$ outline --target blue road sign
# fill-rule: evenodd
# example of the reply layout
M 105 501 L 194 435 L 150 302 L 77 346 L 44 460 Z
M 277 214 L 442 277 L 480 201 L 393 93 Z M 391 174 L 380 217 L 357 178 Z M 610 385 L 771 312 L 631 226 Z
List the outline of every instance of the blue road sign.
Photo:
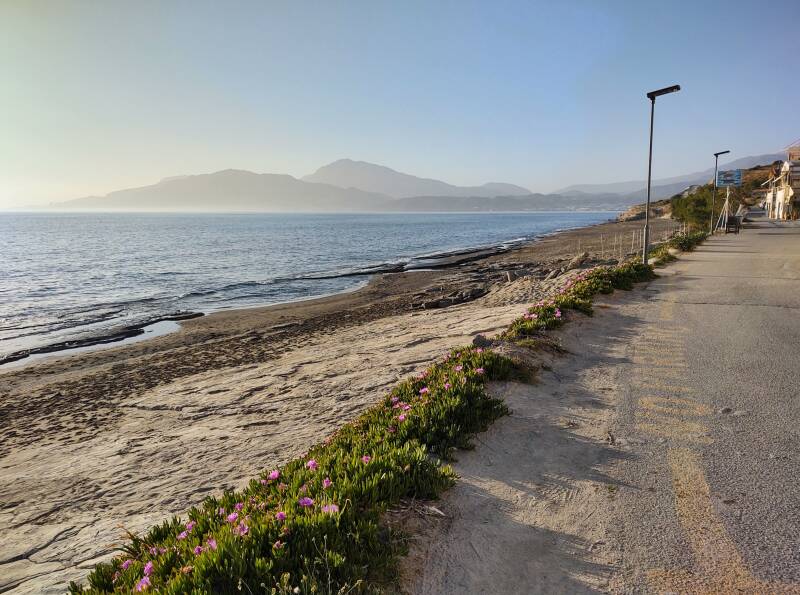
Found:
M 737 170 L 720 171 L 718 172 L 717 181 L 717 187 L 729 187 L 733 186 L 737 187 L 742 185 L 742 169 L 735 169 Z

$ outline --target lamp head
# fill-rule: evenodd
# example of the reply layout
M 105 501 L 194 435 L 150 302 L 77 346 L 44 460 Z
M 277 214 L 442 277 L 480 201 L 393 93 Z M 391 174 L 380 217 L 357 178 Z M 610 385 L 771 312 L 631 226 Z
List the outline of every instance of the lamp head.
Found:
M 674 86 L 667 87 L 657 90 L 649 92 L 646 94 L 649 99 L 654 101 L 656 97 L 675 92 L 680 91 L 681 88 L 680 85 L 672 85 Z
M 730 153 L 730 150 L 726 150 L 724 151 L 714 153 L 715 158 L 725 154 Z

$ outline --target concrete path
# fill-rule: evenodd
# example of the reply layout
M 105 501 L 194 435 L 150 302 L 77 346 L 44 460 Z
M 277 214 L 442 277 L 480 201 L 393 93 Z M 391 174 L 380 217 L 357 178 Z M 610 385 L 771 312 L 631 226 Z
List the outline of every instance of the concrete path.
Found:
M 622 490 L 611 525 L 623 553 L 618 583 L 629 588 L 648 588 L 654 592 L 753 593 L 800 593 L 800 357 L 800 225 L 759 220 L 740 234 L 715 237 L 671 267 L 647 288 L 647 308 L 635 308 L 643 320 L 628 347 L 622 394 L 614 424 L 615 432 L 641 444 L 620 468 L 619 480 L 630 488 Z
M 463 478 L 440 505 L 446 516 L 423 537 L 407 582 L 414 593 L 509 593 L 800 593 L 800 274 L 800 225 L 760 220 L 738 235 L 716 236 L 660 272 L 660 278 L 630 293 L 620 292 L 598 304 L 594 318 L 574 318 L 561 335 L 569 355 L 551 360 L 536 385 L 507 383 L 492 390 L 507 399 L 514 413 L 480 436 L 477 450 L 460 455 L 456 468 Z

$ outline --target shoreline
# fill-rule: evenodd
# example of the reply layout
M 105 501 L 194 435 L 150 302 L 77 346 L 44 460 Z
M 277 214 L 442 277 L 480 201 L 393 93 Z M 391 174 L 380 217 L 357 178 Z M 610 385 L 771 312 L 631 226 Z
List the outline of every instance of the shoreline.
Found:
M 176 332 L 145 341 L 64 357 L 54 357 L 0 373 L 0 459 L 3 470 L 0 488 L 0 516 L 12 537 L 0 547 L 0 589 L 16 593 L 62 593 L 65 582 L 83 580 L 91 567 L 114 554 L 122 538 L 120 526 L 137 533 L 226 489 L 237 489 L 266 468 L 274 468 L 299 455 L 374 404 L 400 379 L 420 371 L 453 348 L 470 343 L 477 334 L 489 336 L 506 328 L 526 306 L 539 301 L 565 283 L 561 276 L 578 251 L 589 253 L 586 265 L 610 262 L 609 238 L 636 238 L 641 223 L 613 222 L 557 233 L 512 251 L 446 269 L 379 275 L 359 291 L 284 305 L 222 312 L 185 321 Z M 653 239 L 675 227 L 671 221 L 658 220 L 653 223 Z
M 145 340 L 154 339 L 180 330 L 180 324 L 168 331 L 157 332 L 143 340 L 142 335 L 152 332 L 151 327 L 163 322 L 172 321 L 178 322 L 230 312 L 276 307 L 356 292 L 373 282 L 376 276 L 391 274 L 441 270 L 478 261 L 524 248 L 548 237 L 571 231 L 612 223 L 617 220 L 612 218 L 593 224 L 562 228 L 528 237 L 508 239 L 493 244 L 439 251 L 416 255 L 396 263 L 388 262 L 367 266 L 348 272 L 303 276 L 296 279 L 333 279 L 355 277 L 368 277 L 366 283 L 331 293 L 309 296 L 285 301 L 204 311 L 190 311 L 161 315 L 135 324 L 109 328 L 104 332 L 82 338 L 72 339 L 14 351 L 0 357 L 0 375 L 9 370 L 24 367 L 46 358 L 66 357 L 112 347 L 121 347 Z M 586 211 L 596 213 L 620 214 L 615 211 Z

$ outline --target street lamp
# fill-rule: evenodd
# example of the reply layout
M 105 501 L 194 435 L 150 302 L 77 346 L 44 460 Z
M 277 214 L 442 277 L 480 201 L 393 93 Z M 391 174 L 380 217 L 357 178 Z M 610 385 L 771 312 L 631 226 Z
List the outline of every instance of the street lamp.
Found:
M 714 153 L 715 160 L 714 177 L 714 184 L 712 193 L 711 210 L 710 229 L 710 233 L 713 234 L 714 230 L 714 208 L 717 186 L 718 159 L 720 155 L 730 153 L 729 149 L 721 152 Z
M 648 258 L 649 238 L 649 224 L 651 185 L 652 158 L 653 136 L 654 109 L 656 98 L 663 95 L 676 92 L 680 90 L 680 85 L 674 85 L 672 86 L 649 92 L 646 95 L 651 101 L 650 135 L 649 150 L 648 175 L 647 186 L 647 196 L 644 233 L 643 252 L 643 264 L 647 265 Z

